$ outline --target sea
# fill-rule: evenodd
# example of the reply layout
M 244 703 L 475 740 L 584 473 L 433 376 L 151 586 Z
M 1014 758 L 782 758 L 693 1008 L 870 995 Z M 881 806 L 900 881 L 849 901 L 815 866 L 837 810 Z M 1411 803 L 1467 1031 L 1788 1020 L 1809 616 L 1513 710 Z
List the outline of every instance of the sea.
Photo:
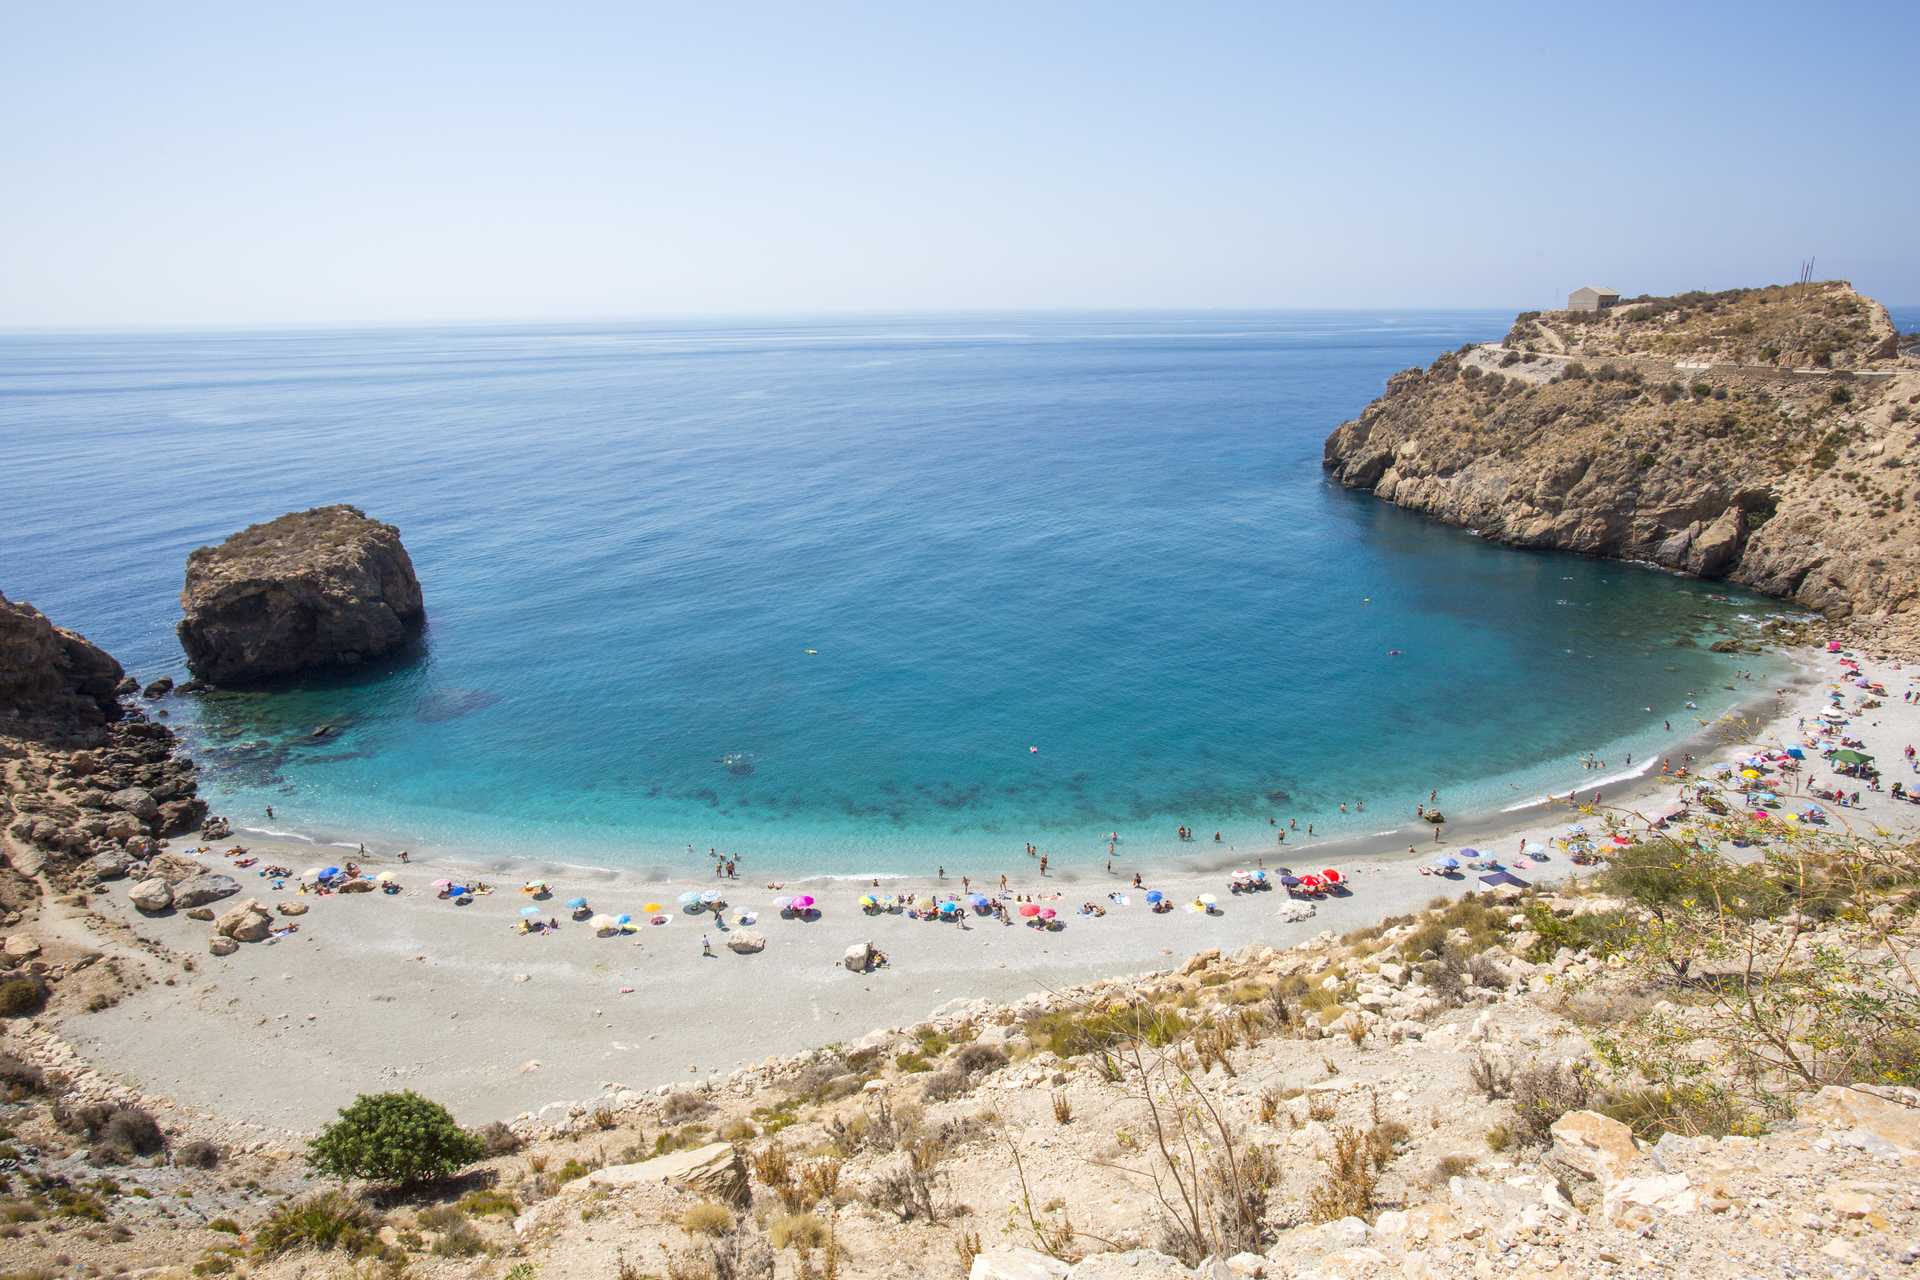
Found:
M 1063 869 L 1101 864 L 1115 836 L 1122 867 L 1209 849 L 1271 849 L 1281 826 L 1327 838 L 1397 832 L 1434 793 L 1450 815 L 1488 814 L 1631 772 L 1756 691 L 1767 660 L 1709 649 L 1781 611 L 1778 603 L 1643 567 L 1505 548 L 1328 482 L 1321 442 L 1400 370 L 1506 331 L 1506 311 L 892 315 L 295 331 L 0 334 L 0 589 L 103 644 L 143 681 L 187 675 L 174 631 L 187 552 L 289 510 L 345 501 L 399 527 L 423 585 L 430 622 L 417 647 L 354 672 L 261 692 L 170 697 L 155 704 L 203 763 L 203 792 L 241 827 L 328 842 L 697 874 L 728 853 L 746 873 L 850 875 L 1010 870 L 1033 843 Z

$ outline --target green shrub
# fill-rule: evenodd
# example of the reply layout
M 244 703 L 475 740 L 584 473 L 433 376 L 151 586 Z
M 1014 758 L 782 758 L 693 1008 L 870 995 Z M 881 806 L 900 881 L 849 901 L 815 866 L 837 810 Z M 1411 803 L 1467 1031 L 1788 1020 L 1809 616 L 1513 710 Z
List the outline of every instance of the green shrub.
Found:
M 469 1193 L 461 1197 L 457 1204 L 459 1211 L 478 1217 L 495 1216 L 512 1216 L 518 1212 L 519 1205 L 511 1194 L 495 1189 L 481 1189 Z
M 281 1205 L 260 1226 L 255 1233 L 254 1250 L 257 1257 L 270 1258 L 301 1248 L 342 1251 L 355 1256 L 380 1253 L 384 1249 L 378 1238 L 380 1218 L 362 1202 L 342 1191 L 328 1191 Z
M 1101 1051 L 1136 1040 L 1158 1048 L 1173 1042 L 1190 1028 L 1187 1019 L 1178 1011 L 1140 1004 L 1128 1004 L 1100 1012 L 1070 1011 L 1040 1015 L 1026 1023 L 1026 1033 L 1036 1043 L 1063 1058 Z
M 341 1178 L 356 1178 L 405 1186 L 443 1179 L 486 1155 L 484 1141 L 460 1128 L 444 1107 L 410 1091 L 373 1095 L 362 1095 L 308 1145 L 308 1163 L 319 1172 Z
M 237 1222 L 231 1218 L 221 1217 L 210 1221 L 207 1225 L 209 1230 L 235 1235 L 241 1235 L 241 1229 Z

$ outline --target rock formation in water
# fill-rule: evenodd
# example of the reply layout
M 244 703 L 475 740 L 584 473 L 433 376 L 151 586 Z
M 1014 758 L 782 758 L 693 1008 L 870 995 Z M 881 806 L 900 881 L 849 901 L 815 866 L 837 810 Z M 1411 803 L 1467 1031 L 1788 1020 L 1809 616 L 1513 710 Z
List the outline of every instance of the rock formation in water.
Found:
M 10 601 L 0 594 L 0 734 L 39 741 L 88 743 L 99 740 L 105 725 L 122 715 L 116 690 L 125 675 L 120 664 L 79 634 L 55 626 L 30 604 Z
M 425 618 L 421 589 L 396 527 L 370 519 L 356 507 L 340 504 L 290 514 L 236 533 L 217 547 L 202 547 L 189 556 L 178 632 L 194 675 L 220 685 L 244 685 L 318 669 L 353 665 L 401 646 L 418 632 Z
M 1920 639 L 1920 512 L 1920 488 L 1907 489 L 1904 470 L 1920 413 L 1920 359 L 1904 353 L 1887 311 L 1842 282 L 1639 299 L 1599 312 L 1524 313 L 1502 343 L 1465 348 L 1390 378 L 1385 394 L 1327 438 L 1323 463 L 1341 483 L 1509 544 L 1645 561 L 1706 578 L 1725 578 L 1909 641 Z

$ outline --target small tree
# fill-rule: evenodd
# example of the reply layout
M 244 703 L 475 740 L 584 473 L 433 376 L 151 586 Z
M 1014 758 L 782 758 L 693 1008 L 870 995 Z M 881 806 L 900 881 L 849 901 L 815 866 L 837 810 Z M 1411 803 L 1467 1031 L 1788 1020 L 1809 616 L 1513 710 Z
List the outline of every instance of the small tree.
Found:
M 382 1183 L 409 1185 L 443 1179 L 487 1154 L 484 1141 L 462 1129 L 444 1107 L 410 1091 L 361 1096 L 308 1145 L 308 1162 L 315 1170 L 340 1178 L 360 1178 Z

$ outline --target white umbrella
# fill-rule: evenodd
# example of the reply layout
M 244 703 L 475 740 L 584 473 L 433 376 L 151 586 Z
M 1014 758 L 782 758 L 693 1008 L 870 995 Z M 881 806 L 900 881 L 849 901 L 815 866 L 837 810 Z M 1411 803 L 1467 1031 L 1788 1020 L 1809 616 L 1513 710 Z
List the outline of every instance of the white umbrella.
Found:
M 597 932 L 610 931 L 618 927 L 613 916 L 602 913 L 592 916 L 587 923 L 589 928 Z

